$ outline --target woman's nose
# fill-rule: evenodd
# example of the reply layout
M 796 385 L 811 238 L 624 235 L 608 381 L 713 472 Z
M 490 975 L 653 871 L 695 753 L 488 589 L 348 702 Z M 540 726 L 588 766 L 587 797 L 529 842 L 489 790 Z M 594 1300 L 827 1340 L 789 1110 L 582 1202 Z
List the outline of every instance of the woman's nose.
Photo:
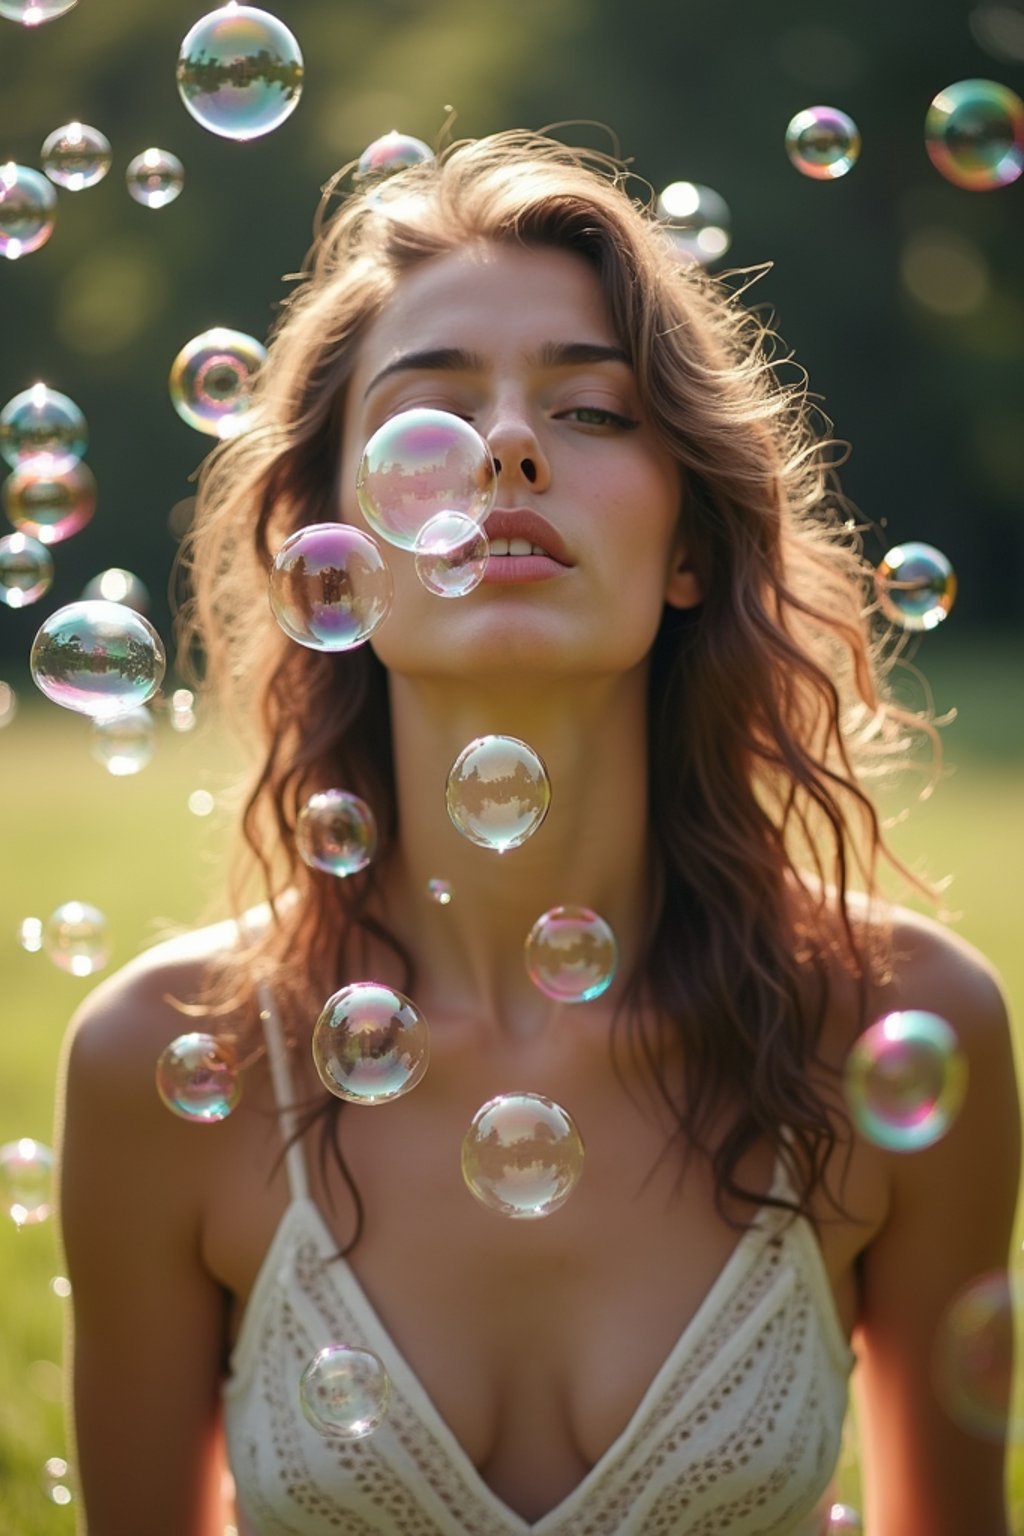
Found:
M 535 490 L 546 489 L 551 477 L 547 458 L 535 432 L 526 420 L 518 417 L 495 422 L 486 435 L 500 484 L 523 482 Z

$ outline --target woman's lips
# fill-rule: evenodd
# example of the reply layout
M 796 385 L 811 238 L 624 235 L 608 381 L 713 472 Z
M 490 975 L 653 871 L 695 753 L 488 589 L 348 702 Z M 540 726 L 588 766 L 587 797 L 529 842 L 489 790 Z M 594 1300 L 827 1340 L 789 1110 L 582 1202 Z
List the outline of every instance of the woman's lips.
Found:
M 492 555 L 488 559 L 483 578 L 484 583 L 495 583 L 514 584 L 539 581 L 563 574 L 569 568 L 546 554 L 508 555 Z

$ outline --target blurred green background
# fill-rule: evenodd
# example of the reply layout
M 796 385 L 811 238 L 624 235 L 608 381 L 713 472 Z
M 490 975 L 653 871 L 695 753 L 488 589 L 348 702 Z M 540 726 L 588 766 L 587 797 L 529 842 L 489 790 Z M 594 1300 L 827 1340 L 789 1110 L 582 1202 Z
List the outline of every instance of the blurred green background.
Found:
M 44 602 L 19 613 L 0 609 L 0 676 L 15 684 L 22 706 L 0 736 L 0 802 L 5 806 L 0 922 L 4 1009 L 0 1035 L 0 1140 L 51 1136 L 54 1075 L 63 1023 L 87 987 L 17 946 L 17 923 L 74 897 L 108 913 L 118 964 L 168 926 L 194 922 L 218 884 L 219 817 L 199 818 L 187 808 L 194 789 L 222 790 L 229 758 L 215 735 L 161 732 L 155 761 L 136 779 L 111 779 L 89 755 L 87 723 L 30 698 L 25 659 L 38 622 L 107 565 L 129 566 L 151 589 L 155 623 L 168 634 L 167 580 L 197 466 L 210 444 L 175 416 L 165 384 L 172 357 L 191 336 L 218 323 L 263 337 L 307 249 L 320 185 L 391 127 L 434 141 L 453 106 L 456 136 L 577 119 L 603 124 L 653 189 L 682 178 L 713 186 L 732 209 L 733 244 L 718 269 L 774 263 L 751 300 L 770 307 L 841 438 L 854 444 L 843 487 L 868 523 L 872 559 L 898 540 L 921 538 L 945 550 L 961 579 L 952 619 L 912 650 L 942 710 L 961 710 L 945 737 L 950 771 L 930 801 L 894 830 L 898 848 L 937 876 L 951 872 L 961 931 L 993 957 L 1022 1013 L 1024 962 L 1012 879 L 1024 842 L 1024 628 L 1024 279 L 1020 259 L 1024 182 L 982 195 L 945 183 L 924 154 L 922 120 L 935 92 L 959 78 L 990 77 L 1024 94 L 1024 6 L 885 0 L 849 4 L 696 0 L 525 0 L 510 6 L 470 0 L 280 0 L 275 11 L 300 38 L 308 71 L 299 108 L 277 132 L 244 146 L 208 135 L 183 110 L 173 78 L 179 42 L 203 9 L 192 1 L 83 0 L 64 17 L 30 32 L 0 18 L 0 157 L 35 166 L 45 134 L 74 117 L 100 128 L 114 144 L 114 167 L 104 183 L 75 195 L 60 190 L 57 230 L 41 251 L 0 266 L 0 403 L 40 378 L 73 397 L 87 414 L 100 503 L 91 525 L 55 550 L 56 580 Z M 49 1288 L 60 1267 L 51 1223 L 21 1231 L 0 1227 L 0 1382 L 0 1530 L 15 1536 L 70 1532 L 71 1512 L 46 1496 L 43 1462 L 63 1452 L 59 1367 L 62 1300 Z M 785 125 L 797 110 L 821 102 L 843 107 L 863 131 L 861 163 L 834 184 L 801 178 L 783 153 Z M 153 143 L 176 153 L 186 165 L 185 193 L 163 211 L 137 206 L 123 187 L 127 160 Z M 605 149 L 609 134 L 595 125 L 563 135 Z M 844 1470 L 844 1490 L 856 1500 L 853 1462 Z

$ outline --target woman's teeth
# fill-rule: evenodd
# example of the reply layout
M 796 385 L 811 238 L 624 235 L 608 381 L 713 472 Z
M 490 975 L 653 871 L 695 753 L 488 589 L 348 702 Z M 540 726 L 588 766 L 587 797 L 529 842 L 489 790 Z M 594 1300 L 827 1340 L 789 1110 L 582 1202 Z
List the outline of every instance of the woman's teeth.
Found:
M 542 556 L 547 553 L 542 547 L 532 544 L 524 538 L 515 537 L 510 540 L 505 538 L 495 538 L 490 540 L 489 547 L 490 554 L 500 556 L 511 555 L 516 556 L 537 555 Z

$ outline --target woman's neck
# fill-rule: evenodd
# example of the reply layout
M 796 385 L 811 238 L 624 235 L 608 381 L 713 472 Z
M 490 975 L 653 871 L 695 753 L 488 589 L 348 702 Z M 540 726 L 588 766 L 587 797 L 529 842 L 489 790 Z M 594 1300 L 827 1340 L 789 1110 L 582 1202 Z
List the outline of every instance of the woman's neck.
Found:
M 386 876 L 384 919 L 412 951 L 423 988 L 454 1011 L 468 1011 L 505 1032 L 529 1034 L 544 1026 L 556 1007 L 531 984 L 523 964 L 523 943 L 535 920 L 552 907 L 569 903 L 594 909 L 611 925 L 619 946 L 619 986 L 632 963 L 650 908 L 647 784 L 646 673 L 640 670 L 608 680 L 546 679 L 541 689 L 533 677 L 526 688 L 509 678 L 485 688 L 392 677 L 391 702 L 398 817 L 398 849 Z M 551 787 L 550 809 L 540 828 L 524 843 L 501 854 L 472 844 L 451 823 L 445 805 L 446 780 L 454 760 L 471 739 L 490 734 L 514 736 L 528 743 L 545 763 Z M 451 902 L 443 906 L 428 894 L 431 880 L 444 880 L 451 889 Z

